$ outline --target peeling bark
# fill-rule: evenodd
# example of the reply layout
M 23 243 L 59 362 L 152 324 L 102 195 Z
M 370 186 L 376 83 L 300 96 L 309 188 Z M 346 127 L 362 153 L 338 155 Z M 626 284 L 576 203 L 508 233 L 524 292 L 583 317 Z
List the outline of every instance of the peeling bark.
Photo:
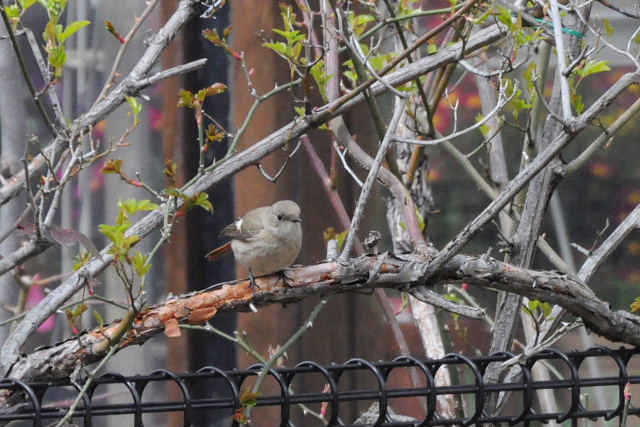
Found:
M 247 279 L 217 284 L 202 291 L 170 298 L 162 304 L 142 310 L 136 317 L 121 346 L 141 345 L 152 337 L 165 331 L 166 324 L 202 324 L 220 312 L 249 311 L 251 303 L 256 307 L 277 303 L 292 303 L 314 295 L 327 295 L 364 289 L 393 288 L 404 291 L 416 286 L 422 286 L 432 258 L 431 251 L 395 255 L 390 253 L 354 258 L 343 264 L 333 261 L 291 268 L 283 273 L 256 278 L 256 288 Z M 640 346 L 640 317 L 623 311 L 613 311 L 607 302 L 600 300 L 579 278 L 552 271 L 536 271 L 518 267 L 490 258 L 459 255 L 450 260 L 436 279 L 430 279 L 430 285 L 446 283 L 462 283 L 505 291 L 559 305 L 572 314 L 581 318 L 592 331 L 610 340 Z M 109 325 L 82 333 L 78 336 L 20 357 L 12 366 L 8 376 L 28 381 L 69 375 L 77 367 L 97 361 L 109 350 L 112 340 L 123 327 L 123 321 L 117 321 Z

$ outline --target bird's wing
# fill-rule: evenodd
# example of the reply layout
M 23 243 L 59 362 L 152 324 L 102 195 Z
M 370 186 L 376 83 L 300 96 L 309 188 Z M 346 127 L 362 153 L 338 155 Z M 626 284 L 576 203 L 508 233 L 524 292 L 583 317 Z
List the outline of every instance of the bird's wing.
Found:
M 263 215 L 263 210 L 269 209 L 269 207 L 263 207 L 250 211 L 242 218 L 227 226 L 220 232 L 220 236 L 225 236 L 242 241 L 249 241 L 263 230 L 264 226 L 261 219 Z

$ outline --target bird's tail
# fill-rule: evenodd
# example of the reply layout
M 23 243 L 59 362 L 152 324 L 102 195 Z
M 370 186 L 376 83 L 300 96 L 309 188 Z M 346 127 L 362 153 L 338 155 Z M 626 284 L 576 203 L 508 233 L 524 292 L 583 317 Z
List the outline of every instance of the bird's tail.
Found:
M 220 258 L 227 253 L 231 251 L 231 242 L 230 242 L 225 243 L 225 244 L 214 249 L 206 255 L 206 258 L 210 261 L 214 261 Z

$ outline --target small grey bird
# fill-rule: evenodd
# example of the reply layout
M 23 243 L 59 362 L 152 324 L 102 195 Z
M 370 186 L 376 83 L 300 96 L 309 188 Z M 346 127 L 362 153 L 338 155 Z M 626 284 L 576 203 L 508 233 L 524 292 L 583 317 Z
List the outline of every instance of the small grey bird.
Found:
M 290 266 L 298 256 L 302 243 L 300 208 L 295 202 L 287 200 L 277 202 L 271 206 L 262 207 L 252 210 L 233 223 L 227 226 L 220 232 L 220 236 L 232 237 L 231 241 L 213 250 L 207 254 L 207 259 L 214 261 L 232 249 L 237 262 L 248 268 L 252 277 L 256 274 L 268 274 L 280 271 Z

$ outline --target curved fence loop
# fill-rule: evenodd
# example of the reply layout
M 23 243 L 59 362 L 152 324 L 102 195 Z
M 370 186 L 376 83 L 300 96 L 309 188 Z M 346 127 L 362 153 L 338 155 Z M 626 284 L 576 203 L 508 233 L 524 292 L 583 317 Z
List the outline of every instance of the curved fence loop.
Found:
M 88 397 L 92 400 L 94 391 L 98 386 L 106 383 L 111 384 L 121 384 L 125 386 L 131 395 L 133 402 L 133 411 L 131 412 L 134 416 L 134 427 L 143 427 L 141 401 L 141 397 L 133 383 L 123 375 L 115 373 L 105 373 L 94 380 L 87 390 Z M 111 380 L 110 382 L 102 381 L 104 380 Z
M 553 348 L 548 348 L 538 353 L 527 361 L 527 366 L 531 369 L 533 365 L 539 360 L 538 355 L 554 355 L 556 359 L 558 359 L 564 362 L 568 368 L 571 375 L 570 386 L 569 384 L 570 389 L 571 403 L 569 409 L 563 414 L 556 417 L 557 422 L 561 423 L 570 418 L 575 414 L 580 404 L 580 385 L 578 369 L 576 365 L 570 358 L 570 357 L 558 350 Z
M 463 419 L 461 425 L 464 427 L 468 426 L 476 422 L 480 418 L 485 402 L 486 395 L 484 391 L 485 386 L 483 378 L 483 373 L 475 362 L 469 358 L 463 355 L 454 353 L 451 353 L 444 356 L 443 360 L 453 360 L 460 361 L 470 367 L 475 379 L 475 412 L 470 417 Z
M 518 366 L 520 368 L 522 375 L 523 392 L 522 405 L 523 408 L 520 415 L 512 417 L 507 423 L 511 426 L 518 424 L 524 421 L 528 415 L 532 413 L 532 408 L 534 400 L 535 391 L 532 386 L 533 380 L 533 375 L 530 369 L 524 363 L 519 363 Z
M 382 371 L 372 363 L 364 359 L 358 358 L 352 358 L 344 364 L 347 365 L 356 365 L 360 367 L 364 367 L 371 371 L 376 379 L 378 384 L 378 393 L 379 415 L 376 421 L 372 426 L 373 427 L 380 426 L 386 418 L 387 414 L 387 397 L 386 378 Z
M 293 368 L 309 368 L 313 371 L 316 371 L 322 374 L 330 390 L 331 400 L 329 401 L 331 409 L 331 416 L 327 423 L 329 425 L 336 425 L 338 421 L 339 411 L 339 401 L 337 384 L 331 372 L 316 362 L 306 361 L 298 364 Z M 293 380 L 293 376 L 297 374 L 297 372 L 293 372 L 290 379 Z
M 532 414 L 532 407 L 534 400 L 535 391 L 532 386 L 533 377 L 530 369 L 524 363 L 518 363 L 522 376 L 522 390 L 523 395 L 522 400 L 522 406 L 523 408 L 520 414 L 512 417 L 507 421 L 510 426 L 520 423 L 526 419 L 527 415 Z M 502 349 L 491 354 L 487 360 L 480 361 L 478 364 L 483 375 L 483 377 L 489 364 L 494 363 L 503 363 L 517 356 L 516 354 Z M 500 393 L 509 393 L 507 390 Z
M 291 412 L 294 405 L 319 405 L 329 426 L 344 426 L 342 410 L 353 410 L 346 403 L 378 401 L 379 410 L 368 423 L 378 427 L 462 425 L 530 425 L 534 422 L 543 424 L 551 420 L 561 422 L 569 420 L 571 425 L 576 425 L 580 419 L 593 419 L 596 426 L 614 418 L 628 418 L 627 425 L 639 425 L 640 408 L 626 405 L 624 388 L 640 384 L 640 372 L 631 372 L 631 359 L 640 353 L 640 348 L 623 348 L 615 350 L 604 347 L 594 347 L 587 350 L 564 353 L 554 349 L 540 351 L 518 365 L 521 370 L 520 380 L 509 383 L 486 384 L 482 379 L 490 363 L 501 363 L 514 357 L 513 353 L 501 352 L 485 357 L 469 357 L 452 353 L 439 360 L 402 356 L 388 362 L 372 362 L 357 357 L 341 364 L 321 365 L 315 362 L 302 362 L 292 367 L 272 368 L 266 373 L 278 383 L 279 392 L 264 387 L 257 399 L 257 406 L 280 408 L 280 427 L 310 424 L 307 420 L 297 418 L 305 415 Z M 197 371 L 179 374 L 164 370 L 157 370 L 148 375 L 125 376 L 115 373 L 108 373 L 94 379 L 83 397 L 83 405 L 74 410 L 73 421 L 91 427 L 97 417 L 133 415 L 133 427 L 143 427 L 142 414 L 182 412 L 184 425 L 238 425 L 245 411 L 240 391 L 247 378 L 256 376 L 265 367 L 259 364 L 243 370 L 224 370 L 208 366 Z M 68 396 L 70 386 L 79 394 L 87 380 L 56 379 L 30 382 L 8 378 L 0 380 L 0 426 L 15 420 L 38 427 L 54 425 L 69 411 L 72 399 L 43 405 L 44 396 Z M 471 396 L 475 406 L 467 416 L 458 415 L 443 417 L 437 410 L 437 395 Z M 610 407 L 599 409 L 585 408 L 580 402 L 581 390 L 594 387 L 614 387 L 618 392 L 609 394 L 619 400 Z M 182 399 L 142 401 L 142 396 L 150 382 L 161 384 L 177 383 L 182 393 Z M 489 395 L 494 393 L 507 393 L 505 397 L 523 410 L 508 414 L 489 415 L 481 413 Z M 435 385 L 437 370 L 445 365 L 453 371 L 468 367 L 475 380 L 444 386 Z M 533 364 L 558 360 L 567 376 L 539 381 L 532 377 Z M 425 384 L 390 387 L 394 369 L 419 369 L 424 377 Z M 97 388 L 116 384 L 123 384 L 131 398 L 122 403 L 99 400 L 94 396 Z M 613 359 L 616 365 L 607 371 L 603 370 L 598 377 L 580 377 L 580 366 L 589 358 Z M 560 412 L 543 412 L 535 395 L 540 390 L 565 391 L 557 395 Z M 347 371 L 361 376 L 373 374 L 375 381 L 365 381 L 355 389 L 340 391 L 338 382 Z M 326 390 L 289 390 L 294 379 L 308 384 L 313 382 L 310 376 L 320 374 L 326 385 Z M 426 399 L 426 409 L 422 412 L 404 398 Z M 405 421 L 387 416 L 392 408 L 398 415 L 410 416 Z M 200 387 L 205 386 L 205 398 L 200 398 Z M 115 417 L 109 424 L 121 424 L 121 419 Z M 218 411 L 230 410 L 231 417 Z M 223 418 L 211 420 L 210 415 Z
M 285 380 L 281 374 L 276 370 L 270 367 L 268 376 L 269 375 L 274 378 L 280 387 L 281 399 L 280 405 L 281 427 L 288 427 L 292 426 L 290 418 L 290 396 L 288 388 L 289 384 Z M 258 363 L 249 367 L 248 370 L 255 371 L 262 371 L 266 365 Z M 260 402 L 260 398 L 258 398 L 258 402 Z
M 625 361 L 620 353 L 606 347 L 598 345 L 591 348 L 590 350 L 596 351 L 608 356 L 616 363 L 619 371 L 619 377 L 621 381 L 618 385 L 618 405 L 616 408 L 609 411 L 604 415 L 604 419 L 608 421 L 617 416 L 621 416 L 623 413 L 625 405 L 625 388 L 630 379 L 627 370 L 627 361 Z M 596 357 L 594 356 L 584 356 L 586 357 L 581 357 L 577 367 L 579 369 L 583 361 L 590 357 Z
M 2 380 L 3 385 L 2 389 L 21 389 L 31 402 L 33 410 L 29 417 L 33 422 L 33 427 L 42 427 L 42 411 L 41 404 L 32 386 L 21 380 L 10 377 Z M 4 383 L 8 383 L 6 387 L 4 387 Z
M 157 369 L 149 374 L 151 377 L 156 376 L 161 376 L 176 383 L 180 389 L 183 397 L 183 427 L 191 427 L 192 411 L 192 400 L 191 393 L 184 380 L 174 373 L 165 369 Z M 150 381 L 149 378 L 136 383 L 136 389 L 141 399 L 147 385 L 148 385 Z
M 230 390 L 232 394 L 233 402 L 232 408 L 234 411 L 242 407 L 238 383 L 232 379 L 228 373 L 221 369 L 216 367 L 210 366 L 206 366 L 195 372 L 198 374 L 214 374 L 214 377 L 219 376 L 224 379 Z M 196 382 L 198 378 L 196 377 L 194 378 L 190 378 L 187 383 L 190 387 L 192 383 Z
M 426 395 L 427 401 L 427 410 L 425 416 L 421 422 L 415 425 L 418 427 L 422 427 L 427 425 L 432 420 L 436 410 L 437 400 L 435 379 L 430 367 L 418 359 L 410 356 L 400 356 L 393 360 L 393 362 L 405 362 L 409 363 L 413 366 L 420 368 L 421 372 L 425 375 L 427 388 L 428 391 Z

